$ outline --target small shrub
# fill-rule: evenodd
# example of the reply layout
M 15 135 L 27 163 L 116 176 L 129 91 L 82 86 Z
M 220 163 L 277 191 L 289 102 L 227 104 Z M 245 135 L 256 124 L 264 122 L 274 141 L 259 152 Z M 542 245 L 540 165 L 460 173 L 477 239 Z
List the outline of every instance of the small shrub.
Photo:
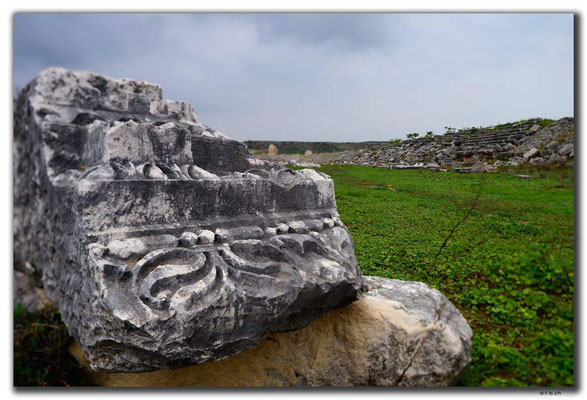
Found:
M 545 127 L 554 122 L 552 119 L 545 119 L 538 121 L 537 125 L 538 124 L 541 127 Z

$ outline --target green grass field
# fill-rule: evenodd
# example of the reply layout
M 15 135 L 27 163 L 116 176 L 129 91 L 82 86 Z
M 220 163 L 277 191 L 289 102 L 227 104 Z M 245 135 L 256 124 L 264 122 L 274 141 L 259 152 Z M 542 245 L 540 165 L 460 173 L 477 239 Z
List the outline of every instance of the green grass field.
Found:
M 459 384 L 467 386 L 573 386 L 574 358 L 573 343 L 574 182 L 572 169 L 555 171 L 521 171 L 515 173 L 465 174 L 407 170 L 402 171 L 353 166 L 324 166 L 320 170 L 333 177 L 340 216 L 351 231 L 358 260 L 364 273 L 398 279 L 422 281 L 439 290 L 459 308 L 474 331 L 472 360 L 461 376 Z M 90 381 L 67 351 L 68 335 L 57 313 L 38 315 L 26 313 L 18 306 L 15 310 L 14 379 L 17 386 L 86 385 Z M 437 257 L 438 252 L 453 227 L 464 217 L 480 190 L 481 195 L 469 217 L 460 224 Z M 515 177 L 516 173 L 524 173 L 533 176 L 526 180 Z
M 466 386 L 565 386 L 574 384 L 574 319 L 573 312 L 574 278 L 574 173 L 572 169 L 553 171 L 532 171 L 530 180 L 514 177 L 517 172 L 484 174 L 439 173 L 422 170 L 392 170 L 354 166 L 323 166 L 319 170 L 333 177 L 340 216 L 351 232 L 358 261 L 364 274 L 424 282 L 440 291 L 460 309 L 474 331 L 472 360 L 461 376 L 459 384 Z M 437 257 L 438 252 L 449 233 L 470 208 L 481 188 L 479 200 L 468 218 L 460 224 Z

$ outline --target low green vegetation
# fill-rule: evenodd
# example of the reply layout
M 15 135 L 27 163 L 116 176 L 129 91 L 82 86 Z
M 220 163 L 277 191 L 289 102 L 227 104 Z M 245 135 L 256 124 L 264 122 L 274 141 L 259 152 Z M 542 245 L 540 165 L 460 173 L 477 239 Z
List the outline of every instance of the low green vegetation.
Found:
M 499 124 L 492 127 L 489 129 L 496 130 L 500 130 L 512 127 L 514 124 L 514 122 L 508 122 L 510 123 Z M 526 121 L 517 121 L 520 123 Z
M 14 386 L 84 386 L 89 384 L 89 379 L 87 374 L 69 353 L 67 347 L 73 339 L 69 336 L 66 328 L 62 322 L 59 313 L 55 310 L 47 310 L 43 313 L 35 314 L 25 311 L 20 303 L 14 308 L 14 325 L 13 374 Z
M 572 169 L 516 171 L 488 174 L 437 173 L 424 170 L 392 170 L 355 166 L 324 166 L 319 170 L 333 177 L 339 213 L 352 234 L 358 261 L 364 274 L 407 280 L 422 281 L 439 290 L 460 309 L 474 331 L 472 360 L 460 378 L 459 384 L 466 386 L 565 386 L 574 384 L 574 324 L 573 307 L 574 285 L 574 177 Z M 449 239 L 442 251 L 438 253 L 448 234 L 470 207 L 473 211 Z M 519 179 L 515 174 L 531 174 L 531 179 Z M 471 207 L 480 190 L 479 201 Z
M 479 129 L 480 128 L 474 127 L 465 127 L 458 129 L 457 133 L 463 133 L 467 135 L 472 135 L 478 133 Z
M 333 177 L 339 213 L 352 234 L 358 261 L 364 274 L 407 280 L 422 281 L 442 292 L 464 315 L 474 332 L 472 360 L 460 377 L 459 384 L 465 386 L 569 386 L 574 384 L 574 320 L 573 309 L 574 287 L 574 174 L 572 169 L 556 170 L 525 169 L 488 174 L 466 174 L 432 172 L 425 170 L 392 170 L 355 166 L 323 166 L 319 170 Z M 14 382 L 16 386 L 88 385 L 88 377 L 66 350 L 70 339 L 57 311 L 49 311 L 40 315 L 27 313 L 18 305 L 14 311 Z M 467 213 L 470 208 L 471 212 L 450 237 L 449 232 Z M 516 174 L 530 175 L 531 179 L 519 179 Z

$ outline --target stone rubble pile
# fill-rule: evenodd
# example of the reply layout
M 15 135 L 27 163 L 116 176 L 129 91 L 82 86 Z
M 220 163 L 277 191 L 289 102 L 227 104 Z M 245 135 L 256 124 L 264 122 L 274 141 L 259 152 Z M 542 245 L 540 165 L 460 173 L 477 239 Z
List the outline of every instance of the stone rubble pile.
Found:
M 543 127 L 539 124 L 542 120 L 538 118 L 500 126 L 468 129 L 434 136 L 430 138 L 426 137 L 403 141 L 395 146 L 391 144 L 353 152 L 342 152 L 327 162 L 334 164 L 353 164 L 398 169 L 427 169 L 447 172 L 448 168 L 464 172 L 494 171 L 498 166 L 517 165 L 527 162 L 532 165 L 541 165 L 549 163 L 568 166 L 574 165 L 574 118 L 564 118 L 550 123 Z

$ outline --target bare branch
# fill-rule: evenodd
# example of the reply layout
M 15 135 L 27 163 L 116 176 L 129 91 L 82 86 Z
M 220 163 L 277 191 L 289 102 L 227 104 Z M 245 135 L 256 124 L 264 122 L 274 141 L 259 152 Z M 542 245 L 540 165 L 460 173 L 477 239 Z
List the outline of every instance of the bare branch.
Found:
M 451 229 L 448 234 L 445 238 L 436 255 L 434 259 L 434 264 L 436 264 L 438 258 L 450 239 L 454 234 L 459 226 L 467 220 L 475 208 L 478 204 L 481 197 L 483 187 L 485 180 L 483 173 L 481 173 L 479 188 L 475 197 L 470 203 L 467 209 L 465 214 Z

